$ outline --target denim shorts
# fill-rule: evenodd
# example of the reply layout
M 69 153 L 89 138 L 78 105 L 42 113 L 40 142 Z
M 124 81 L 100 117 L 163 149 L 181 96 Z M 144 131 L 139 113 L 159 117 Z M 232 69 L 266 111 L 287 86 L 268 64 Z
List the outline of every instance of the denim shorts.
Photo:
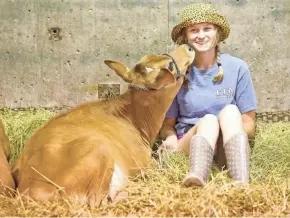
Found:
M 184 129 L 183 133 L 180 133 L 177 137 L 179 141 L 191 128 L 195 126 L 194 124 L 188 124 Z

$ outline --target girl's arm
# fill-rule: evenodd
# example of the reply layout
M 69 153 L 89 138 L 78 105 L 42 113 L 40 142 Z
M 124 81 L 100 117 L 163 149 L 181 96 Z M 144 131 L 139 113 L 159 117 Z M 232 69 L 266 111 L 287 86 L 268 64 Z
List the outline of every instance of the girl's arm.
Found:
M 159 149 L 163 150 L 162 149 L 174 151 L 178 150 L 178 140 L 175 128 L 174 129 L 176 122 L 176 118 L 165 118 L 162 127 L 160 131 L 160 138 L 164 140 L 162 144 Z
M 253 110 L 248 112 L 242 113 L 242 118 L 243 126 L 245 131 L 248 135 L 249 138 L 253 138 L 255 134 L 255 126 L 256 120 L 255 115 L 256 117 L 256 110 Z
M 165 118 L 164 122 L 163 123 L 162 127 L 160 131 L 160 137 L 163 139 L 165 139 L 170 136 L 176 136 L 176 132 L 174 127 L 176 123 L 176 118 Z

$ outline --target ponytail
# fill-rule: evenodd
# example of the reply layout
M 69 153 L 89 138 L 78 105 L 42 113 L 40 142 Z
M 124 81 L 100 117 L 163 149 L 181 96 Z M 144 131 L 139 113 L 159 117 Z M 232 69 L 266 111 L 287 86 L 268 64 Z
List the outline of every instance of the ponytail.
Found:
M 222 80 L 224 72 L 223 73 L 223 69 L 220 58 L 220 50 L 219 45 L 217 45 L 216 50 L 216 54 L 218 69 L 218 74 L 214 76 L 213 81 L 213 82 L 217 82 Z

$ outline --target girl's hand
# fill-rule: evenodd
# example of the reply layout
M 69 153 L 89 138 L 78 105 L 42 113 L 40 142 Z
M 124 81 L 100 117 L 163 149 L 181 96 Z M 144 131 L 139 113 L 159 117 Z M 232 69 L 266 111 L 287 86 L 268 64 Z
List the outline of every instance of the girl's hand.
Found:
M 174 152 L 178 151 L 178 140 L 176 135 L 171 135 L 166 138 L 166 140 L 162 141 L 162 143 L 158 150 L 160 152 L 166 151 L 167 152 Z

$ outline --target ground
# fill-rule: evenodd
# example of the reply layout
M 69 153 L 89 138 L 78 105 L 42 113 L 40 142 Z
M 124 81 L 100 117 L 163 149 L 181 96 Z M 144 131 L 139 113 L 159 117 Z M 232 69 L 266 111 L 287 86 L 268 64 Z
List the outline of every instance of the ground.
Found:
M 79 205 L 68 199 L 60 202 L 36 202 L 24 197 L 8 198 L 0 195 L 0 216 L 285 216 L 290 215 L 290 123 L 279 122 L 270 124 L 258 123 L 256 135 L 250 158 L 251 162 L 251 185 L 243 187 L 234 185 L 225 170 L 221 172 L 214 167 L 205 188 L 186 188 L 181 185 L 182 180 L 188 169 L 188 158 L 180 153 L 165 156 L 156 162 L 154 168 L 143 171 L 137 178 L 133 178 L 126 190 L 129 197 L 114 204 L 106 202 L 99 208 L 90 208 L 85 205 Z M 12 155 L 10 161 L 11 165 L 21 152 L 24 143 L 36 128 L 52 116 L 53 112 L 45 110 L 13 111 L 4 109 L 0 114 L 0 118 L 4 122 L 12 148 Z

